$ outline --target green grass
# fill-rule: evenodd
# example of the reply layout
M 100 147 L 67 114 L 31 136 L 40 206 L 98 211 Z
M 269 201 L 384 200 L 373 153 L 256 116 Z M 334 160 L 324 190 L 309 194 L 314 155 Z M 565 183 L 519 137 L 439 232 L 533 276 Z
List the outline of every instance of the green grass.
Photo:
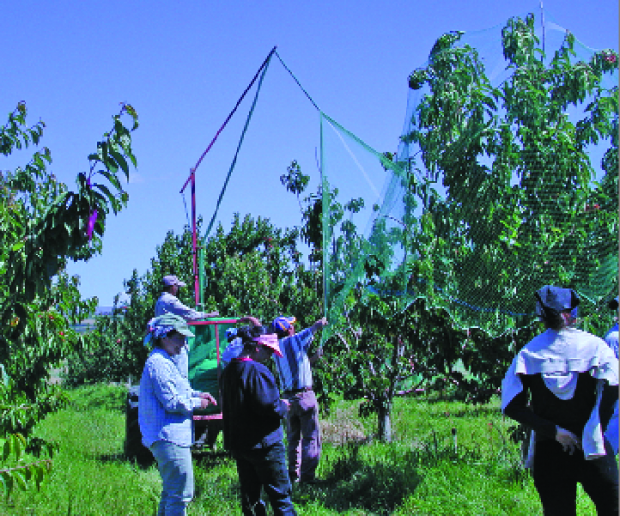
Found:
M 529 474 L 520 468 L 517 447 L 507 439 L 510 422 L 501 417 L 496 402 L 479 408 L 456 402 L 408 398 L 396 400 L 392 420 L 395 442 L 386 444 L 363 439 L 373 435 L 375 420 L 357 418 L 357 402 L 338 402 L 328 418 L 324 418 L 324 447 L 318 475 L 329 482 L 324 485 L 295 489 L 293 500 L 300 515 L 462 515 L 537 515 L 543 513 Z M 10 515 L 155 515 L 161 483 L 156 467 L 143 470 L 124 460 L 122 454 L 124 431 L 124 387 L 94 386 L 71 391 L 71 406 L 51 416 L 39 426 L 38 435 L 61 444 L 52 473 L 39 490 L 16 491 L 8 502 L 0 502 L 0 513 Z M 221 448 L 221 436 L 215 451 L 195 456 L 196 496 L 189 510 L 190 515 L 241 515 L 235 464 Z M 578 514 L 596 514 L 587 497 L 580 491 Z M 452 432 L 456 428 L 456 449 Z

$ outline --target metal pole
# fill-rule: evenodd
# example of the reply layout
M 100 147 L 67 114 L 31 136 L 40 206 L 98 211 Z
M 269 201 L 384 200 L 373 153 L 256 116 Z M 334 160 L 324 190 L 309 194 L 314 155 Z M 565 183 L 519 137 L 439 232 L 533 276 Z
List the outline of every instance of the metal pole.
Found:
M 196 214 L 196 198 L 195 169 L 192 168 L 190 172 L 191 186 L 191 200 L 192 222 L 192 248 L 193 268 L 195 299 L 195 306 L 198 307 L 199 303 L 199 283 L 198 278 L 197 255 L 197 237 Z
M 541 61 L 543 61 L 545 57 L 544 55 L 545 53 L 545 21 L 544 10 L 543 1 L 541 0 L 540 3 L 541 16 L 542 34 L 542 44 L 543 56 L 541 56 Z

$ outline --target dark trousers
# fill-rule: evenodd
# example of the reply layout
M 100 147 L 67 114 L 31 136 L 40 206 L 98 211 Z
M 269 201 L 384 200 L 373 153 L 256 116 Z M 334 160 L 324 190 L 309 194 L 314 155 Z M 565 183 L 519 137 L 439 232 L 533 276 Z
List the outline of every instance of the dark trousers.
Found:
M 536 443 L 533 473 L 534 482 L 542 503 L 545 516 L 576 516 L 576 503 L 577 483 L 581 483 L 584 490 L 595 504 L 598 516 L 618 516 L 618 466 L 609 442 L 605 441 L 606 455 L 597 459 L 585 460 L 583 453 L 578 449 L 572 455 L 562 450 L 562 446 L 557 441 L 542 441 Z
M 261 490 L 264 486 L 275 515 L 297 515 L 291 500 L 292 489 L 286 466 L 284 443 L 280 441 L 270 446 L 241 451 L 237 450 L 232 453 L 236 461 L 242 496 L 242 511 L 245 516 L 262 516 L 266 514 L 265 506 L 261 498 Z

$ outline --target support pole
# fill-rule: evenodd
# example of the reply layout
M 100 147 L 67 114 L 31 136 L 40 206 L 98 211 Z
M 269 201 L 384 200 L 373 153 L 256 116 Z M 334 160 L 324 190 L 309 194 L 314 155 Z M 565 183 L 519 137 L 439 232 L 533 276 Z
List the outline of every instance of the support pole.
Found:
M 199 295 L 200 295 L 197 261 L 197 235 L 196 212 L 196 192 L 195 173 L 195 169 L 190 169 L 191 189 L 191 201 L 192 223 L 192 247 L 193 269 L 194 282 L 195 306 L 198 307 L 200 303 Z
M 193 269 L 194 280 L 195 300 L 196 308 L 201 302 L 200 295 L 199 274 L 197 263 L 197 239 L 196 216 L 195 181 L 195 174 L 202 161 L 213 145 L 234 114 L 244 98 L 262 72 L 268 64 L 277 47 L 274 46 L 267 57 L 262 64 L 252 80 L 238 100 L 235 106 L 200 157 L 195 166 L 190 170 L 190 174 L 180 191 L 181 195 L 190 182 L 191 183 L 192 213 L 192 237 Z

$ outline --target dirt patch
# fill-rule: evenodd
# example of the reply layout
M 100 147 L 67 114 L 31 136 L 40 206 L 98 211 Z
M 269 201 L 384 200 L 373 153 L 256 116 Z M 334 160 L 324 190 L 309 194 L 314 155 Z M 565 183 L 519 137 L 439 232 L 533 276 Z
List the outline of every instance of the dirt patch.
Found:
M 360 443 L 368 440 L 361 422 L 348 411 L 337 410 L 327 421 L 321 420 L 320 422 L 322 441 L 338 445 L 343 445 L 351 443 Z

